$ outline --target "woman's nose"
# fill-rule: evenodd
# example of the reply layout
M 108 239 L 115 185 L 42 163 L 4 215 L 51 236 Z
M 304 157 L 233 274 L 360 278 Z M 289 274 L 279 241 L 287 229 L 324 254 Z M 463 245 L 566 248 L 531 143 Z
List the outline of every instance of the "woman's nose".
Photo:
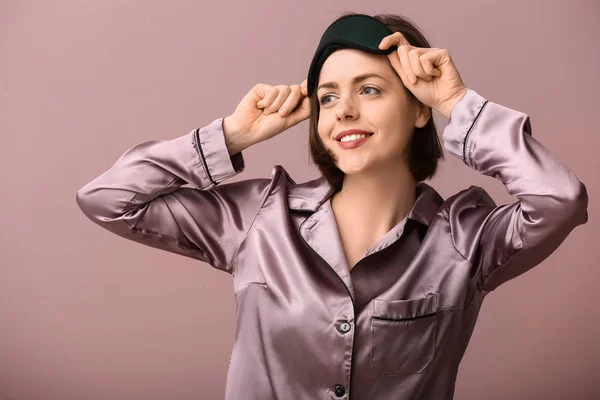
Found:
M 349 118 L 355 118 L 358 116 L 358 112 L 357 108 L 352 99 L 346 97 L 344 98 L 340 98 L 336 106 L 336 115 L 338 120 Z

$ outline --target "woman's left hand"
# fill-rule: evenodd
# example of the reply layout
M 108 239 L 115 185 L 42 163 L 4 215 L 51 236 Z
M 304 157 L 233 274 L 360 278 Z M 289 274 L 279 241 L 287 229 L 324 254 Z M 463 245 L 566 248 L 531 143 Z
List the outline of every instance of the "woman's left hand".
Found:
M 387 55 L 392 66 L 401 79 L 406 88 L 410 90 L 419 101 L 443 114 L 446 118 L 450 118 L 453 107 L 464 95 L 468 89 L 462 80 L 452 60 L 448 50 L 435 48 L 423 48 L 411 46 L 401 32 L 396 32 L 382 39 L 379 47 L 382 51 L 395 44 L 399 49 Z

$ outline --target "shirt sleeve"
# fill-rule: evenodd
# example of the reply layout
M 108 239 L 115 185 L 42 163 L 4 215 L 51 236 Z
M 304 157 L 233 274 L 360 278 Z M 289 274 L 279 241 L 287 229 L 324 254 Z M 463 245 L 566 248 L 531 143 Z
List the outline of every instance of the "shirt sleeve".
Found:
M 94 222 L 113 233 L 139 243 L 203 261 L 218 269 L 232 273 L 232 262 L 268 193 L 271 179 L 253 179 L 219 185 L 221 182 L 242 172 L 246 166 L 241 152 L 230 156 L 225 143 L 221 117 L 202 128 L 196 129 L 183 136 L 170 140 L 155 140 L 139 144 L 126 151 L 107 171 L 84 186 L 77 192 L 76 201 L 83 213 Z M 194 187 L 180 187 L 187 183 Z
M 514 203 L 497 206 L 485 191 L 480 188 L 476 206 L 465 204 L 463 209 L 451 214 L 451 225 L 460 232 L 453 232 L 456 247 L 471 264 L 478 288 L 487 294 L 503 283 L 520 275 L 537 265 L 554 252 L 576 226 L 586 223 L 588 219 L 588 199 L 586 187 L 568 167 L 532 136 L 530 119 L 528 115 L 489 101 L 470 88 L 452 110 L 449 122 L 443 132 L 444 146 L 448 152 L 459 158 L 468 166 L 483 174 L 500 180 L 510 194 L 520 199 Z M 476 223 L 460 223 L 469 220 Z

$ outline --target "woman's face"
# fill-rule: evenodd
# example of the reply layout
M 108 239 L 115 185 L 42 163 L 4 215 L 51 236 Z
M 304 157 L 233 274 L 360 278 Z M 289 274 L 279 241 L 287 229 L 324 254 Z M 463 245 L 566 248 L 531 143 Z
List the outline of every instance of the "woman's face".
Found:
M 317 95 L 320 107 L 318 125 L 319 136 L 325 146 L 333 152 L 337 159 L 336 166 L 347 175 L 373 170 L 384 165 L 392 166 L 406 163 L 405 152 L 415 126 L 423 127 L 429 119 L 429 114 L 419 116 L 419 103 L 410 98 L 401 80 L 391 65 L 386 55 L 376 55 L 353 49 L 342 49 L 334 52 L 326 60 L 321 69 L 317 86 Z M 351 149 L 343 149 L 335 138 L 341 132 L 350 129 L 357 129 L 374 133 L 359 146 Z M 374 75 L 358 80 L 352 81 L 364 74 Z

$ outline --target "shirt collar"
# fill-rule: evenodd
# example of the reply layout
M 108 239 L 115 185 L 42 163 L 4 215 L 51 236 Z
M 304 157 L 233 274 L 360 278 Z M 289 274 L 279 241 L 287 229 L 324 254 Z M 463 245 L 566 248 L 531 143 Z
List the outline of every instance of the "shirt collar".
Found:
M 289 208 L 294 210 L 315 211 L 335 193 L 335 188 L 331 186 L 325 177 L 321 176 L 319 178 L 299 184 L 294 184 L 288 188 L 287 193 Z M 444 201 L 437 191 L 429 185 L 420 181 L 417 185 L 417 197 L 414 205 L 407 217 L 428 226 Z

